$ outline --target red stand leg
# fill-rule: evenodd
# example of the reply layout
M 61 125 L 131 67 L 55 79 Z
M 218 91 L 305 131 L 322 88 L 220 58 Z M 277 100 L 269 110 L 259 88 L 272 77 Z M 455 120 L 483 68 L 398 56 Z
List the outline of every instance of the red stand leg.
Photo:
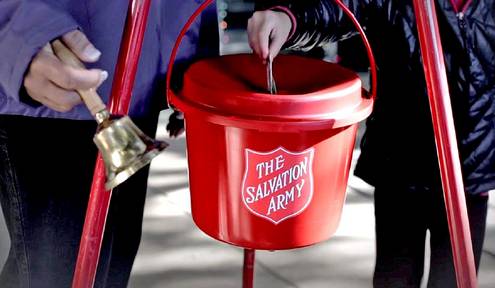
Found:
M 72 288 L 91 288 L 94 284 L 103 236 L 111 195 L 111 191 L 106 191 L 104 186 L 105 178 L 104 164 L 100 154 L 97 159 L 91 191 L 84 225 L 73 279 Z M 110 113 L 122 115 L 128 113 L 131 94 L 143 41 L 147 20 L 151 0 L 130 0 L 122 43 L 120 48 L 118 62 L 116 67 L 110 102 Z
M 447 214 L 457 281 L 458 288 L 472 288 L 477 287 L 477 281 L 467 212 L 461 168 L 458 151 L 447 79 L 434 2 L 433 0 L 413 0 L 417 22 L 419 38 L 427 84 L 436 142 Z
M 243 277 L 243 288 L 253 288 L 254 280 L 254 276 L 255 254 L 255 250 L 251 249 L 244 249 L 244 256 Z
M 86 215 L 85 223 L 81 240 L 72 286 L 74 288 L 91 288 L 94 284 L 98 261 L 100 253 L 100 249 L 103 237 L 103 233 L 110 201 L 112 191 L 105 190 L 105 176 L 104 163 L 99 153 L 97 160 Z

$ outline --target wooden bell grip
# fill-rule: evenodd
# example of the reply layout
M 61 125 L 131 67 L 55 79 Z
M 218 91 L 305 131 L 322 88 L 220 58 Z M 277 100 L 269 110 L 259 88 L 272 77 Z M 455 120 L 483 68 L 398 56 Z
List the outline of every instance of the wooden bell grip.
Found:
M 72 51 L 68 48 L 59 40 L 54 40 L 51 45 L 56 56 L 64 63 L 73 67 L 77 68 L 86 69 L 84 65 Z M 94 116 L 99 112 L 106 109 L 106 106 L 103 102 L 98 94 L 95 89 L 90 89 L 88 90 L 76 90 L 89 110 L 92 115 Z

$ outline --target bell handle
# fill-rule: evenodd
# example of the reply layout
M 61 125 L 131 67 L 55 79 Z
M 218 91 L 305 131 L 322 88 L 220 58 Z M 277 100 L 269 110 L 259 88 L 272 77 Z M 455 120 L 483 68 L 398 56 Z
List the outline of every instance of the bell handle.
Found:
M 52 42 L 51 45 L 53 49 L 56 56 L 64 63 L 70 66 L 77 68 L 86 69 L 85 65 L 80 61 L 76 55 L 59 40 L 57 39 Z M 91 89 L 87 90 L 76 90 L 89 110 L 91 114 L 95 117 L 97 116 L 97 113 L 101 112 L 106 109 L 106 105 L 103 102 L 101 98 L 98 94 L 95 89 Z

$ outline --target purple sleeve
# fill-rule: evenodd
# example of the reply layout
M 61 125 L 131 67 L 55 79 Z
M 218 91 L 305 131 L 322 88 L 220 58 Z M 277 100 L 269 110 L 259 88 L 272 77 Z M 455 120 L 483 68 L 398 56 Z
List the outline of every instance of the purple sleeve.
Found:
M 74 19 L 68 13 L 49 5 L 43 1 L 37 0 L 0 0 L 0 97 L 11 97 L 19 101 L 19 91 L 22 84 L 25 72 L 35 54 L 49 41 L 77 28 L 78 26 Z

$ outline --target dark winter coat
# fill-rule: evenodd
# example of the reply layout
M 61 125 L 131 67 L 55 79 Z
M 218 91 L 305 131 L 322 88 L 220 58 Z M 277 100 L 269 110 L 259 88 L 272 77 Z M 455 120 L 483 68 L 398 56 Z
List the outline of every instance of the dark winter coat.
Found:
M 373 185 L 390 182 L 410 186 L 414 185 L 429 186 L 438 184 L 439 176 L 432 125 L 412 0 L 344 0 L 345 4 L 349 7 L 365 27 L 378 64 L 378 97 L 372 114 L 367 121 L 367 128 L 361 146 L 362 152 L 354 173 Z M 466 190 L 471 194 L 477 194 L 495 188 L 495 5 L 494 0 L 471 0 L 461 11 L 457 11 L 449 0 L 437 0 L 436 5 L 453 109 Z M 326 42 L 343 39 L 355 31 L 349 20 L 332 0 L 298 0 L 288 5 L 297 19 L 297 30 L 287 44 L 290 48 L 307 49 Z

